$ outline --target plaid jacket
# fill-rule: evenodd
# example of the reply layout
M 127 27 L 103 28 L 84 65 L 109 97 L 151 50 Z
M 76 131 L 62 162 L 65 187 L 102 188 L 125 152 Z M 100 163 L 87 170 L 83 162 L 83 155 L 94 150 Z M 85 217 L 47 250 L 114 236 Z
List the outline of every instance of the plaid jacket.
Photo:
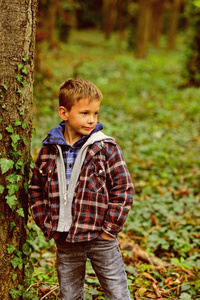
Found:
M 104 141 L 96 142 L 89 147 L 75 190 L 72 206 L 72 212 L 73 220 L 67 238 L 67 242 L 79 242 L 92 240 L 98 236 L 102 230 L 114 237 L 122 230 L 125 221 L 132 204 L 133 196 L 133 184 L 120 148 L 113 140 L 105 140 Z M 58 225 L 59 211 L 59 196 L 58 177 L 56 163 L 56 157 L 58 150 L 56 145 L 43 145 L 36 161 L 30 186 L 29 187 L 29 201 L 33 217 L 36 223 L 48 238 L 56 237 L 56 230 Z

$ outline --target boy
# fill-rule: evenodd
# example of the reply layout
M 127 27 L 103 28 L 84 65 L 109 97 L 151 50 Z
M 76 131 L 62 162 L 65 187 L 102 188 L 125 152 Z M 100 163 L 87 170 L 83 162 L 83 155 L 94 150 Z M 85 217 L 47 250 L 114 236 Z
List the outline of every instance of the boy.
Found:
M 56 127 L 49 132 L 47 137 L 43 141 L 43 145 L 37 158 L 29 190 L 31 211 L 36 223 L 48 239 L 55 238 L 57 248 L 57 269 L 60 288 L 61 300 L 79 300 L 84 299 L 83 291 L 85 272 L 85 265 L 88 257 L 91 261 L 92 265 L 104 291 L 106 300 L 131 300 L 127 285 L 127 280 L 122 259 L 117 240 L 117 235 L 122 228 L 132 204 L 133 185 L 119 146 L 115 143 L 114 139 L 105 135 L 101 132 L 102 124 L 97 121 L 102 95 L 98 88 L 91 82 L 81 79 L 68 79 L 61 86 L 59 92 L 59 105 L 58 114 L 63 121 Z

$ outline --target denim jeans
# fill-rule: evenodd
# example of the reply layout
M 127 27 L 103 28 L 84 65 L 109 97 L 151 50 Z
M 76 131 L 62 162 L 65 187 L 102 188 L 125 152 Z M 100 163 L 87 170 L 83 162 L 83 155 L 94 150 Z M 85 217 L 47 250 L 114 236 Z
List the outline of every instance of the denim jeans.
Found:
M 101 236 L 89 242 L 71 243 L 66 243 L 64 236 L 56 240 L 57 250 L 57 269 L 60 288 L 60 294 L 61 300 L 83 300 L 84 296 L 83 292 L 84 284 L 86 260 L 89 259 L 103 289 L 106 300 L 131 300 L 127 284 L 127 279 L 122 258 L 117 239 L 111 240 L 104 240 Z

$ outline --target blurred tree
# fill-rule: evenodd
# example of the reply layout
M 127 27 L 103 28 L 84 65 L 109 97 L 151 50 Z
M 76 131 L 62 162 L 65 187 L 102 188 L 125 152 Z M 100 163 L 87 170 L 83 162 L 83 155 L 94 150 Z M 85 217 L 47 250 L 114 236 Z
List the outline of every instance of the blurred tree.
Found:
M 102 21 L 103 17 L 102 16 L 102 12 L 103 0 L 86 0 L 88 1 L 82 0 L 76 0 L 76 2 L 79 6 L 78 10 L 77 11 L 77 20 L 78 28 L 80 29 L 91 28 L 102 29 Z
M 136 48 L 136 35 L 138 24 L 138 19 L 140 8 L 139 3 L 135 1 L 134 2 L 129 0 L 128 2 L 127 11 L 127 23 L 128 41 L 128 49 L 134 51 L 132 50 Z
M 177 31 L 179 18 L 179 14 L 181 6 L 184 0 L 172 0 L 171 13 L 170 25 L 169 30 L 169 35 L 168 48 L 169 50 L 173 50 L 175 45 L 175 39 Z
M 117 0 L 103 0 L 103 25 L 105 37 L 106 41 L 107 40 L 111 37 L 110 36 L 115 24 L 117 12 Z
M 190 20 L 190 32 L 188 47 L 186 51 L 186 59 L 185 66 L 183 72 L 183 74 L 186 79 L 186 86 L 195 86 L 200 87 L 200 0 L 193 1 L 189 0 L 188 7 L 188 11 L 187 13 Z
M 56 45 L 57 40 L 56 37 L 56 20 L 57 18 L 61 0 L 53 1 L 55 0 L 50 0 L 48 1 L 47 18 L 48 22 L 47 29 L 47 40 L 49 44 L 50 49 L 54 48 Z
M 152 11 L 152 6 L 155 0 L 140 0 L 140 6 L 138 24 L 137 34 L 136 49 L 136 58 L 146 58 L 147 54 L 147 49 L 151 31 Z
M 0 271 L 0 299 L 6 300 L 20 298 L 21 291 L 13 291 L 24 284 L 24 244 L 26 241 L 26 226 L 28 212 L 27 189 L 29 173 L 30 153 L 30 143 L 32 127 L 33 75 L 33 59 L 35 44 L 35 18 L 37 7 L 37 0 L 27 1 L 28 0 L 15 1 L 5 0 L 0 2 L 1 17 L 0 22 L 0 92 L 1 99 L 0 106 L 0 120 L 1 124 L 0 133 L 0 147 L 1 151 L 0 162 L 0 193 L 1 197 L 0 206 L 0 260 L 1 264 Z M 11 298 L 10 291 L 15 295 L 15 298 Z
M 118 0 L 118 17 L 119 15 L 118 19 L 119 27 L 118 25 L 119 31 L 119 41 L 120 41 L 124 40 L 125 36 L 125 15 L 126 13 L 125 8 L 126 2 L 123 0 Z
M 151 24 L 151 28 L 150 39 L 153 45 L 157 48 L 159 45 L 159 40 L 162 33 L 163 18 L 165 5 L 167 1 L 168 0 L 161 0 L 163 1 L 157 0 L 156 0 L 152 2 L 152 9 Z

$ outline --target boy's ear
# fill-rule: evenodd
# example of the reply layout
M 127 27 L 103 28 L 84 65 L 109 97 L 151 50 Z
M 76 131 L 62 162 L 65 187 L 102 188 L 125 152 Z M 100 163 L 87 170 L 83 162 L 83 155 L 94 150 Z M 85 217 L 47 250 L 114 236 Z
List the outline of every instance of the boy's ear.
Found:
M 58 109 L 58 112 L 60 117 L 63 121 L 67 121 L 68 119 L 68 111 L 64 106 L 60 106 Z

